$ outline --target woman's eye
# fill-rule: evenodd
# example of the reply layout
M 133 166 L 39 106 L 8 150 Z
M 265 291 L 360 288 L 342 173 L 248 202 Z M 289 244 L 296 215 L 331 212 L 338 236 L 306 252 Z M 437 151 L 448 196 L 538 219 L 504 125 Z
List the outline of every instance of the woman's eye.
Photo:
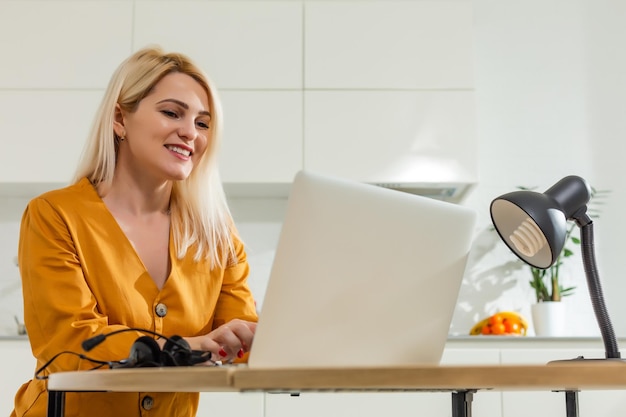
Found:
M 178 116 L 176 112 L 168 110 L 162 110 L 161 112 L 165 115 L 172 118 L 177 118 Z
M 205 122 L 201 121 L 198 121 L 197 124 L 201 129 L 209 129 L 209 124 Z

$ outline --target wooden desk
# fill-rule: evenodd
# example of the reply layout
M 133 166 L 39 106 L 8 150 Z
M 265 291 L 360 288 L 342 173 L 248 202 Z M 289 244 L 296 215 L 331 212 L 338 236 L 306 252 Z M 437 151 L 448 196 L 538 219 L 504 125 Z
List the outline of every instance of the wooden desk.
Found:
M 517 391 L 538 390 L 563 391 L 566 395 L 567 417 L 575 417 L 579 414 L 577 392 L 581 390 L 626 389 L 626 363 L 619 361 L 570 361 L 545 365 L 485 366 L 435 366 L 392 368 L 300 369 L 249 369 L 245 367 L 198 367 L 154 368 L 67 372 L 51 374 L 48 383 L 50 399 L 48 416 L 62 417 L 64 393 L 68 391 L 116 391 L 131 392 L 150 391 L 173 392 L 236 391 L 281 391 L 294 392 L 317 391 L 389 391 L 400 390 L 429 391 L 448 391 L 452 393 L 453 417 L 471 417 L 472 394 L 481 389 Z
M 235 391 L 232 375 L 237 367 L 213 367 L 196 366 L 188 367 L 139 368 L 64 372 L 50 374 L 47 385 L 48 391 L 48 417 L 64 417 L 65 397 L 65 392 L 96 391 L 123 392 L 138 392 L 142 391 L 163 392 L 192 392 Z
M 221 391 L 234 391 L 233 380 L 232 376 L 237 367 L 213 367 L 194 366 L 186 367 L 140 368 L 65 372 L 53 373 L 48 378 L 48 391 L 69 391 L 73 392 L 86 391 L 100 391 L 133 392 L 145 391 L 158 392 L 198 392 Z

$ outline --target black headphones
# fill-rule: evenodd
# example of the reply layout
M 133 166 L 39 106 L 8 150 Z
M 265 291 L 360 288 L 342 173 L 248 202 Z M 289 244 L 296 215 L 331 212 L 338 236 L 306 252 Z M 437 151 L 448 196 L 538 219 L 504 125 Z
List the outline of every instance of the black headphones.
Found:
M 131 347 L 130 352 L 127 359 L 120 361 L 116 368 L 154 367 L 175 366 L 190 366 L 198 362 L 192 359 L 194 355 L 188 343 L 181 336 L 173 336 L 168 338 L 162 350 L 156 341 L 152 338 L 148 336 L 142 336 L 135 341 Z
M 188 342 L 178 335 L 167 337 L 149 330 L 133 328 L 122 329 L 105 335 L 99 335 L 84 341 L 82 345 L 84 350 L 88 351 L 103 341 L 107 337 L 111 335 L 128 331 L 139 331 L 162 337 L 167 341 L 162 350 L 156 340 L 149 336 L 143 336 L 137 339 L 131 347 L 128 358 L 113 364 L 113 368 L 157 367 L 190 366 L 211 360 L 211 352 L 192 350 Z

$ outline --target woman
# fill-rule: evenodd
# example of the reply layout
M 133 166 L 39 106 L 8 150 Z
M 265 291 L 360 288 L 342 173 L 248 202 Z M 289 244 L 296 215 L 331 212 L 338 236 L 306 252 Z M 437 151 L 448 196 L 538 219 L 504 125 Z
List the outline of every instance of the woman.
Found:
M 23 285 L 25 320 L 32 349 L 40 368 L 63 350 L 82 354 L 81 342 L 93 336 L 136 327 L 169 337 L 180 334 L 193 350 L 210 351 L 214 360 L 241 359 L 251 346 L 257 318 L 253 298 L 247 284 L 248 265 L 243 245 L 238 237 L 226 203 L 217 168 L 217 150 L 220 140 L 222 116 L 217 92 L 203 72 L 184 55 L 163 53 L 158 47 L 139 50 L 120 65 L 112 77 L 100 107 L 82 161 L 72 186 L 43 194 L 30 202 L 22 218 L 18 255 Z M 199 398 L 197 393 L 68 393 L 65 404 L 66 416 L 138 416 L 147 410 L 154 416 L 194 416 Z M 14 416 L 45 416 L 47 405 L 46 381 L 35 379 L 23 385 L 16 395 Z M 92 360 L 115 361 L 127 358 L 134 341 L 147 333 L 128 331 L 112 335 L 87 354 Z M 94 368 L 94 363 L 71 354 L 61 354 L 48 365 L 43 373 Z M 166 340 L 162 337 L 156 341 L 162 348 Z

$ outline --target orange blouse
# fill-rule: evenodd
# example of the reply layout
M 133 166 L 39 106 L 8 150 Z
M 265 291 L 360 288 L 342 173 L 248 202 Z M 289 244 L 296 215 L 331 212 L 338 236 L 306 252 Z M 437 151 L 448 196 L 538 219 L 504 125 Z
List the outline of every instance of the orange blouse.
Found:
M 131 331 L 111 336 L 88 353 L 82 350 L 81 342 L 93 336 L 129 327 L 144 328 L 167 336 L 178 335 L 186 337 L 203 335 L 222 324 L 235 318 L 257 321 L 253 297 L 247 284 L 249 267 L 242 242 L 235 240 L 238 263 L 223 269 L 211 269 L 208 261 L 193 261 L 195 248 L 191 247 L 183 259 L 178 259 L 170 238 L 171 272 L 163 288 L 158 289 L 129 241 L 87 178 L 71 186 L 44 194 L 30 202 L 22 218 L 18 255 L 23 288 L 25 321 L 32 350 L 39 368 L 61 351 L 81 353 L 99 361 L 115 361 L 127 358 L 133 341 L 146 334 Z M 66 416 L 194 416 L 197 409 L 198 393 L 67 393 L 65 404 Z M 33 379 L 22 386 L 16 394 L 14 416 L 45 416 L 47 407 L 46 381 Z M 62 354 L 50 364 L 45 373 L 95 368 L 95 364 L 71 354 Z

